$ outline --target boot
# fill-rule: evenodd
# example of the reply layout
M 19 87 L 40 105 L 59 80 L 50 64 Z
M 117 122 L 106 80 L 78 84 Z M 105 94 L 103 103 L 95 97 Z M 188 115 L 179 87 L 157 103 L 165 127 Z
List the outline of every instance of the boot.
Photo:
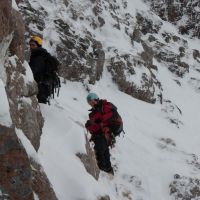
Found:
M 110 174 L 114 176 L 114 171 L 112 167 L 108 168 L 110 169 L 104 169 L 105 172 Z

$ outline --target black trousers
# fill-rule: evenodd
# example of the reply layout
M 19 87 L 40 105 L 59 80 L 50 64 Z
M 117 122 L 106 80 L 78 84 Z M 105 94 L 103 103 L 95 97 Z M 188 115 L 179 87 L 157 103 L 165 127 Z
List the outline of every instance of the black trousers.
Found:
M 112 169 L 110 160 L 110 156 L 109 147 L 106 139 L 104 135 L 102 134 L 95 134 L 92 136 L 92 140 L 93 140 L 95 145 L 94 147 L 97 163 L 99 168 L 102 170 L 107 172 L 111 170 Z
M 50 92 L 48 86 L 47 85 L 43 83 L 39 83 L 38 86 L 38 96 L 37 94 L 38 102 L 41 103 L 47 103 L 48 101 L 48 97 L 50 96 Z

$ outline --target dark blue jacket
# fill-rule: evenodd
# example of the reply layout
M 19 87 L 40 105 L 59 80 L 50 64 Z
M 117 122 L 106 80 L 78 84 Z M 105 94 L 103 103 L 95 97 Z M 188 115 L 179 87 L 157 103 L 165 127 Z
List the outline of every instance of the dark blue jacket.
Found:
M 45 76 L 46 70 L 45 61 L 46 57 L 48 54 L 47 50 L 41 47 L 39 47 L 37 48 L 32 50 L 31 53 L 30 60 L 29 64 L 33 73 L 34 78 L 37 83 L 45 81 Z

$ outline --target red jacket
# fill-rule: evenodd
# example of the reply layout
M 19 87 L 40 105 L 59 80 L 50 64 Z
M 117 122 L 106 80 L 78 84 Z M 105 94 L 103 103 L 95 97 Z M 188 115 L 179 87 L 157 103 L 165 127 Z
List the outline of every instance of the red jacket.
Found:
M 99 99 L 98 104 L 94 105 L 96 106 L 89 111 L 91 111 L 89 114 L 89 119 L 86 123 L 85 126 L 87 129 L 91 134 L 102 133 L 102 129 L 103 127 L 107 127 L 109 126 L 111 122 L 110 122 L 113 116 L 113 110 L 112 112 L 113 104 L 109 102 L 106 101 L 108 100 L 100 100 Z

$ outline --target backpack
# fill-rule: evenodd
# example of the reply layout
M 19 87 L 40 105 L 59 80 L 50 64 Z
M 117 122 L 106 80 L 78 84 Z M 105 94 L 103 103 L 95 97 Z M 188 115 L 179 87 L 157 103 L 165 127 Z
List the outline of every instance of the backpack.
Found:
M 48 88 L 48 89 L 50 96 L 50 97 L 54 98 L 54 93 L 57 93 L 57 96 L 59 96 L 59 91 L 61 86 L 60 81 L 60 79 L 58 75 L 58 67 L 60 63 L 59 62 L 56 58 L 49 53 L 47 53 L 45 57 L 45 82 Z
M 110 125 L 109 127 L 114 136 L 114 137 L 119 136 L 121 132 L 125 132 L 123 130 L 123 122 L 121 117 L 117 110 L 117 107 L 113 104 L 110 102 L 105 102 L 105 103 L 110 105 L 111 109 L 111 110 L 113 114 L 112 118 L 109 121 Z M 103 103 L 104 105 L 104 102 Z

